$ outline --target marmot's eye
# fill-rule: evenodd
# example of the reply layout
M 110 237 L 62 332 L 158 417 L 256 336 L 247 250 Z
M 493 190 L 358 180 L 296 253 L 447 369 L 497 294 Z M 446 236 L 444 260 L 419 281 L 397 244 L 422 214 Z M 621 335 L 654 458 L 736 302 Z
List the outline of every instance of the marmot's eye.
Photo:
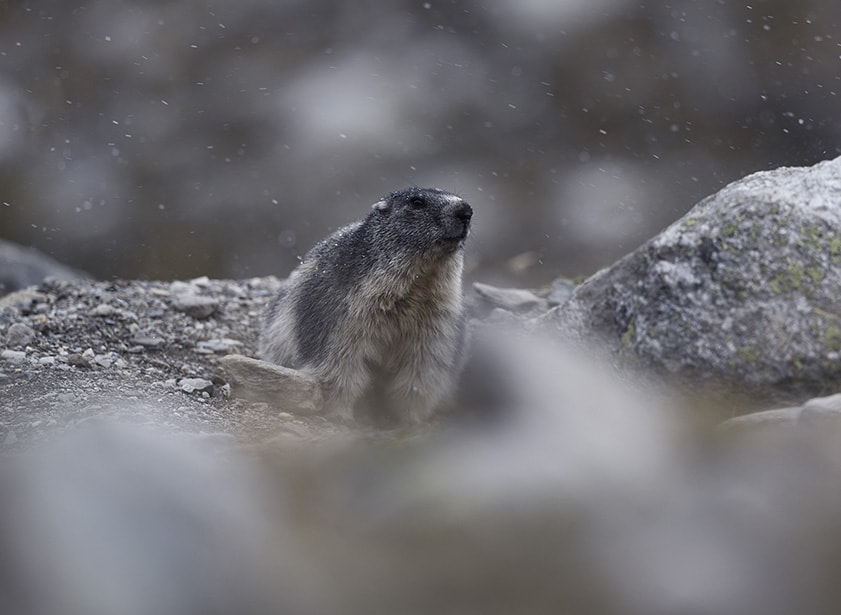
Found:
M 422 198 L 418 197 L 415 197 L 411 199 L 410 203 L 413 208 L 418 209 L 425 207 L 426 203 L 425 202 Z

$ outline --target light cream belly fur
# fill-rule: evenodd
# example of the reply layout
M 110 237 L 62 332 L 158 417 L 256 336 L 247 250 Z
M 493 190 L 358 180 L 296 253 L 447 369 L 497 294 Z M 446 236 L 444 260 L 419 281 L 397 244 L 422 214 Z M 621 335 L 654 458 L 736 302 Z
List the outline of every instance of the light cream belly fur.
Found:
M 459 252 L 446 260 L 442 271 L 437 263 L 419 274 L 380 272 L 373 274 L 348 300 L 349 311 L 335 329 L 329 343 L 328 360 L 322 364 L 303 367 L 324 382 L 333 412 L 350 418 L 355 401 L 363 395 L 371 384 L 371 368 L 379 368 L 390 375 L 388 391 L 401 414 L 415 421 L 426 419 L 453 387 L 457 370 L 455 360 L 460 340 L 459 321 L 462 305 L 460 281 L 463 258 Z

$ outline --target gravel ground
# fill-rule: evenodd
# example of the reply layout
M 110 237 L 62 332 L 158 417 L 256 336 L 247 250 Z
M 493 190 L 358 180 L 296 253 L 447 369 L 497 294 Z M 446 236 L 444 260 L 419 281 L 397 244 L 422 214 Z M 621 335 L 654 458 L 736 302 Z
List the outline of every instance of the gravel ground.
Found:
M 127 420 L 152 423 L 221 438 L 238 437 L 261 441 L 281 437 L 312 437 L 342 429 L 320 417 L 297 417 L 274 410 L 265 404 L 254 404 L 230 398 L 229 388 L 218 372 L 219 359 L 230 352 L 253 356 L 263 307 L 280 283 L 273 277 L 234 281 L 200 278 L 185 282 L 118 281 L 114 282 L 50 282 L 0 298 L 0 448 L 10 449 L 79 423 L 118 415 Z

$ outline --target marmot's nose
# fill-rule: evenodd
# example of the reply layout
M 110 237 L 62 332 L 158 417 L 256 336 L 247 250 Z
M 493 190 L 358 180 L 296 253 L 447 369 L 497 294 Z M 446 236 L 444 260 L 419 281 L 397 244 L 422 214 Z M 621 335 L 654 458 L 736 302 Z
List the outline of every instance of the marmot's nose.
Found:
M 473 211 L 470 205 L 462 201 L 454 208 L 453 215 L 464 223 L 466 224 L 470 222 L 473 214 Z

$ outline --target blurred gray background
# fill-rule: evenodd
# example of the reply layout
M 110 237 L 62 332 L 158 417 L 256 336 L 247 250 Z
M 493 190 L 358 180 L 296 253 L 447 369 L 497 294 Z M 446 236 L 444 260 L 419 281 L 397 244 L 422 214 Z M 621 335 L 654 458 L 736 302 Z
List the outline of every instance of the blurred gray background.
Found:
M 628 252 L 720 186 L 747 173 L 783 165 L 806 165 L 841 154 L 841 3 L 836 0 L 699 1 L 555 0 L 424 1 L 238 0 L 0 2 L 0 236 L 38 249 L 101 278 L 285 275 L 313 243 L 338 226 L 364 215 L 379 195 L 410 184 L 439 186 L 461 193 L 477 211 L 469 249 L 471 275 L 487 281 L 533 283 L 586 274 Z

